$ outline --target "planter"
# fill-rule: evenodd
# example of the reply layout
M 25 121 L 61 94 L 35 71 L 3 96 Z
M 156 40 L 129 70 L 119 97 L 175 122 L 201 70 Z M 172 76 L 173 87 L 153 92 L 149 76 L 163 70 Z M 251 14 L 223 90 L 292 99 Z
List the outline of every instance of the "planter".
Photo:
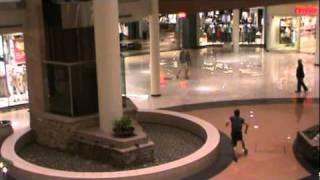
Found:
M 129 137 L 134 136 L 134 132 L 135 128 L 133 127 L 129 127 L 131 128 L 123 129 L 116 129 L 114 128 L 113 130 L 115 138 L 116 137 L 122 138 L 126 138 Z
M 0 148 L 5 139 L 13 133 L 13 129 L 11 125 L 11 121 L 6 120 L 2 120 L 1 122 L 0 120 Z

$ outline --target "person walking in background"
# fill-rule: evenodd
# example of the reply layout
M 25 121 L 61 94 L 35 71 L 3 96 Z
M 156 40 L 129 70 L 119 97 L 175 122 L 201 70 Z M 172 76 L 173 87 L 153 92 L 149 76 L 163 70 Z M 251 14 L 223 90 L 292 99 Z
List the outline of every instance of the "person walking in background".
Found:
M 308 89 L 304 82 L 304 78 L 305 74 L 304 75 L 304 70 L 303 66 L 302 61 L 300 58 L 298 61 L 298 66 L 296 71 L 297 83 L 297 88 L 296 92 L 298 93 L 301 92 L 301 85 L 306 93 L 308 91 Z
M 188 50 L 182 49 L 179 55 L 179 69 L 177 73 L 176 78 L 179 79 L 180 74 L 183 70 L 184 71 L 185 77 L 185 79 L 189 79 L 189 68 L 191 64 L 191 59 L 190 54 Z
M 245 156 L 246 155 L 248 154 L 248 151 L 245 145 L 245 143 L 243 139 L 242 130 L 242 126 L 244 125 L 246 126 L 245 130 L 245 134 L 247 134 L 248 129 L 248 125 L 242 117 L 240 117 L 240 110 L 238 109 L 237 108 L 234 112 L 234 116 L 230 117 L 230 121 L 226 122 L 226 127 L 228 126 L 231 121 L 231 136 L 233 148 L 235 148 L 237 144 L 238 141 L 241 141 Z M 236 163 L 237 161 L 237 157 L 235 153 L 234 152 L 234 159 Z M 233 151 L 235 152 L 235 150 Z

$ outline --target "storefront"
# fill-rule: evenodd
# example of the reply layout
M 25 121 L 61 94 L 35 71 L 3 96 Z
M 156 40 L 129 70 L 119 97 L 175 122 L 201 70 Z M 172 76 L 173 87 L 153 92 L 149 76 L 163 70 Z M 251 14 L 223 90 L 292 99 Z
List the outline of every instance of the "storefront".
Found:
M 232 42 L 232 11 L 228 10 L 226 10 L 220 11 L 217 10 L 213 11 L 205 12 L 201 12 L 199 13 L 200 21 L 200 30 L 199 45 L 202 46 L 217 44 L 221 44 L 228 43 Z
M 252 44 L 263 45 L 264 43 L 264 20 L 263 16 L 264 10 L 263 8 L 251 8 L 249 9 L 241 9 L 240 12 L 240 37 L 239 44 L 244 44 L 242 45 L 248 44 Z
M 199 12 L 200 26 L 200 30 L 199 45 L 201 46 L 230 43 L 232 42 L 232 27 L 233 15 L 232 10 L 213 10 L 215 11 L 203 12 Z M 264 44 L 264 20 L 263 15 L 264 11 L 263 8 L 251 8 L 249 9 L 240 9 L 239 30 L 239 44 L 244 45 L 252 44 L 256 44 L 260 45 Z
M 24 48 L 24 39 L 22 33 L 16 33 L 12 34 L 4 34 L 0 35 L 0 108 L 4 108 L 28 103 L 27 77 L 26 70 L 26 58 Z
M 272 6 L 268 7 L 268 25 L 269 23 L 268 31 L 269 33 L 267 38 L 268 38 L 267 48 L 270 50 L 291 50 L 306 53 L 315 53 L 316 49 L 316 16 L 318 12 L 318 8 L 316 3 L 308 3 L 304 4 L 295 4 Z

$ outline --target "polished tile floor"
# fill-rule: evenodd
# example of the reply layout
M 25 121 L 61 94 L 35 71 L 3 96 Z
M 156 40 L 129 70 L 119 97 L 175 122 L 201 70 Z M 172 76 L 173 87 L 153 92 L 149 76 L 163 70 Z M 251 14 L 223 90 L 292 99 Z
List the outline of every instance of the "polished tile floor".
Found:
M 160 81 L 162 97 L 157 98 L 149 97 L 150 82 L 149 59 L 149 55 L 143 55 L 126 57 L 126 87 L 127 95 L 136 103 L 139 108 L 148 109 L 153 109 L 181 105 L 216 101 L 266 98 L 289 98 L 296 97 L 296 79 L 295 75 L 298 57 L 303 59 L 305 74 L 306 74 L 305 81 L 310 91 L 305 95 L 308 97 L 319 97 L 319 66 L 314 66 L 315 56 L 312 54 L 306 54 L 290 52 L 265 52 L 262 48 L 242 48 L 239 53 L 234 53 L 218 49 L 206 48 L 190 51 L 192 60 L 190 79 L 176 79 L 176 74 L 179 68 L 178 61 L 179 51 L 162 52 L 160 60 L 161 68 Z
M 293 150 L 293 143 L 296 137 L 297 132 L 308 128 L 319 122 L 319 105 L 316 105 L 309 101 L 302 103 L 283 104 L 261 105 L 255 105 L 234 107 L 212 108 L 190 111 L 186 113 L 199 117 L 211 123 L 221 131 L 230 137 L 230 127 L 225 127 L 225 123 L 233 113 L 235 108 L 239 108 L 242 116 L 249 125 L 249 129 L 247 135 L 243 135 L 249 152 L 247 156 L 243 156 L 241 144 L 239 142 L 235 152 L 239 157 L 238 162 L 233 162 L 219 173 L 215 175 L 214 174 L 204 179 L 225 180 L 231 180 L 235 179 L 240 180 L 293 180 L 302 179 L 310 176 L 310 173 L 303 168 L 296 159 Z M 215 170 L 213 165 L 212 171 Z

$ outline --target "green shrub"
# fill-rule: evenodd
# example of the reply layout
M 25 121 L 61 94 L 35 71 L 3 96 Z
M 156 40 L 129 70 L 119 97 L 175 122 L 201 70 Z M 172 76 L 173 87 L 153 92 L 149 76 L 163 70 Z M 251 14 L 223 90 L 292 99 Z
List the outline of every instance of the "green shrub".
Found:
M 124 131 L 132 128 L 132 123 L 129 117 L 128 116 L 125 116 L 121 117 L 121 119 L 117 120 L 114 121 L 114 129 L 117 131 Z

